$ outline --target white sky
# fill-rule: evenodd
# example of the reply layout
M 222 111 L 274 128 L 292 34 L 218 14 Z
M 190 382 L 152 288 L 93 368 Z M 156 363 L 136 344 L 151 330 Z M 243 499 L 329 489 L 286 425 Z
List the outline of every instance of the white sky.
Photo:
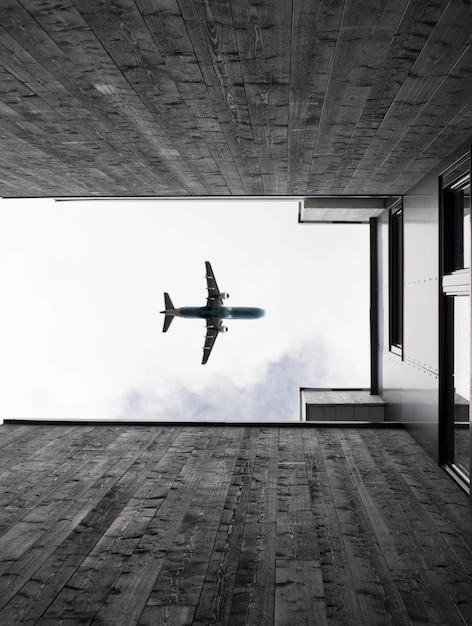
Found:
M 297 224 L 297 202 L 292 200 L 223 201 L 219 200 L 159 201 L 55 202 L 51 200 L 0 200 L 0 365 L 1 371 L 0 418 L 52 418 L 261 419 L 298 419 L 298 390 L 300 386 L 369 387 L 369 238 L 367 226 Z M 162 333 L 163 291 L 169 291 L 175 306 L 202 305 L 206 303 L 205 260 L 210 260 L 220 289 L 231 294 L 227 305 L 265 307 L 265 319 L 228 321 L 229 332 L 218 338 L 207 365 L 200 365 L 206 324 L 201 320 L 175 319 L 166 335 Z

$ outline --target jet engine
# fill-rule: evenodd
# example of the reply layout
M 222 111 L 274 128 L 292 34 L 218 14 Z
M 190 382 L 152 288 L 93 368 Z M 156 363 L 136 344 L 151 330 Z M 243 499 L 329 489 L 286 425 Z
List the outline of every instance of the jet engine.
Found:
M 229 298 L 229 294 L 225 292 L 223 292 L 218 294 L 218 298 L 224 300 Z
M 220 333 L 224 333 L 228 332 L 228 327 L 222 325 L 220 326 L 219 326 L 218 330 Z

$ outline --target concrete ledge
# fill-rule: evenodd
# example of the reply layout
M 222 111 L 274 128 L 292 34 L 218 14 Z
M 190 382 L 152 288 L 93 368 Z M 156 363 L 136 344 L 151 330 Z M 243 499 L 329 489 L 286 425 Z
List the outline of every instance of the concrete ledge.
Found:
M 403 422 L 379 422 L 357 421 L 325 421 L 319 422 L 285 421 L 261 421 L 257 422 L 251 421 L 176 421 L 136 420 L 94 419 L 87 418 L 81 419 L 60 419 L 56 420 L 50 419 L 23 419 L 8 418 L 3 420 L 5 424 L 40 425 L 58 426 L 69 425 L 80 425 L 131 426 L 157 426 L 170 425 L 201 426 L 202 424 L 210 426 L 249 426 L 262 427 L 266 426 L 289 427 L 343 427 L 376 428 L 404 428 Z

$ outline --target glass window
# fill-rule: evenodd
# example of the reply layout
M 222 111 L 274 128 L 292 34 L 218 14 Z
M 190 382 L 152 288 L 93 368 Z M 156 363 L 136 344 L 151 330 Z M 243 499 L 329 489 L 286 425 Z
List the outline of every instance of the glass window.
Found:
M 471 251 L 470 242 L 470 182 L 467 180 L 460 179 L 456 183 L 444 190 L 444 234 L 445 238 L 444 261 L 444 273 L 450 273 L 462 269 L 470 267 L 470 255 Z
M 395 207 L 390 214 L 389 233 L 389 316 L 390 350 L 401 355 L 403 343 L 403 212 L 401 208 Z
M 470 296 L 459 296 L 454 298 L 454 321 L 453 325 L 454 341 L 453 370 L 454 392 L 454 436 L 453 463 L 468 479 L 469 475 L 470 460 L 469 423 L 470 381 Z
M 470 485 L 470 417 L 471 349 L 471 309 L 470 286 L 471 248 L 471 225 L 470 182 L 469 161 L 466 157 L 442 176 L 442 200 L 440 221 L 441 243 L 440 251 L 442 291 L 440 303 L 440 398 L 441 460 L 465 489 Z
M 470 215 L 471 211 L 470 198 L 470 183 L 464 188 L 463 195 L 463 260 L 465 268 L 469 268 L 471 260 L 471 226 Z

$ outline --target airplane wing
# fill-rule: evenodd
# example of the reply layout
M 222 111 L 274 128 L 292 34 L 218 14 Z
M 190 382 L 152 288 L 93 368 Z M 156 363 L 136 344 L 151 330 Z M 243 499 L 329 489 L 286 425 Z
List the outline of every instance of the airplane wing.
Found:
M 211 320 L 207 318 L 207 327 L 206 332 L 205 343 L 203 349 L 203 355 L 202 364 L 205 364 L 207 362 L 217 337 L 219 333 L 219 327 L 221 324 L 221 320 L 215 319 Z
M 211 265 L 208 261 L 205 261 L 206 271 L 207 288 L 208 292 L 207 302 L 207 306 L 223 306 L 223 298 L 220 297 L 220 293 Z

